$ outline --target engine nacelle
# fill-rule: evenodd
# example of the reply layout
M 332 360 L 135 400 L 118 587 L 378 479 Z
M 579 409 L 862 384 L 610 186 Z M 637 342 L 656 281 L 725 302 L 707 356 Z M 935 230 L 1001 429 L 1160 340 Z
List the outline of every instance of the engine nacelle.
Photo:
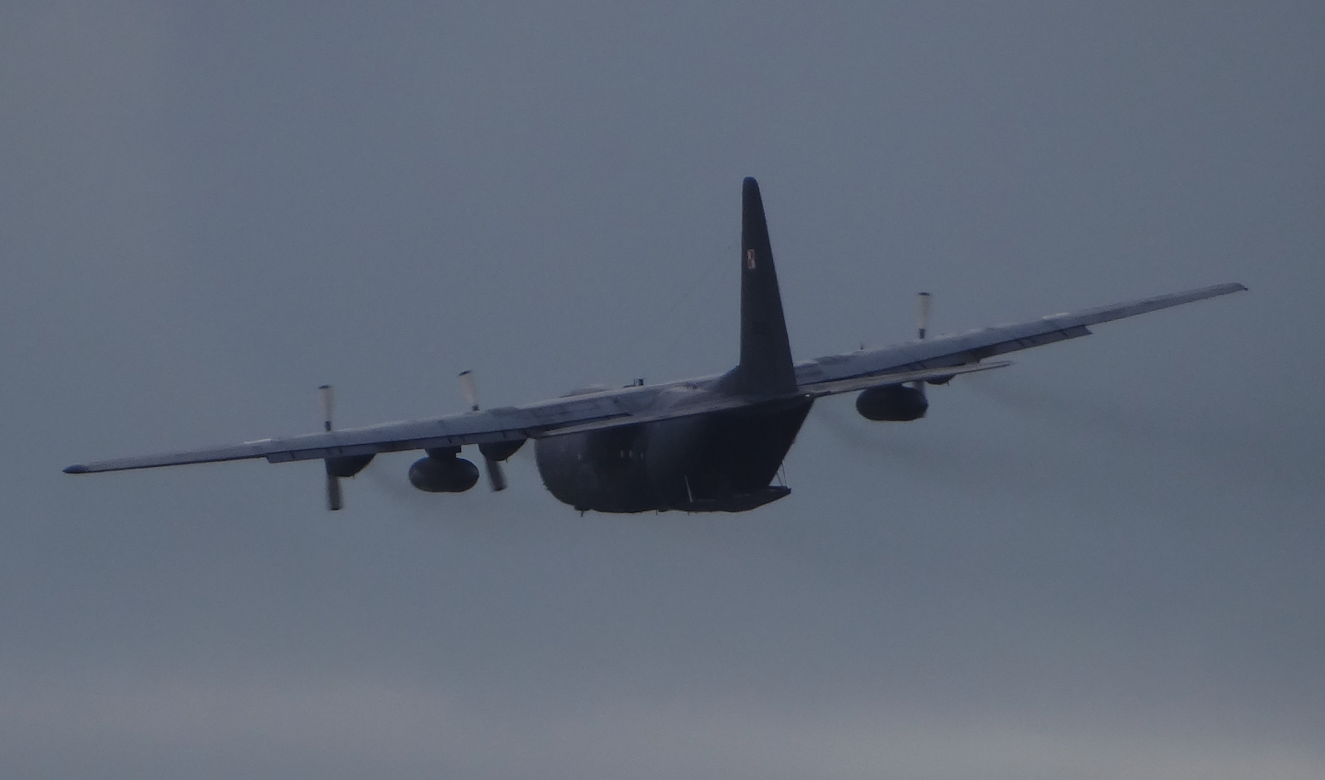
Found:
M 483 443 L 478 446 L 481 453 L 487 459 L 495 461 L 505 461 L 517 452 L 525 443 L 525 439 Z
M 408 473 L 409 480 L 414 487 L 422 491 L 434 493 L 455 493 L 464 492 L 474 487 L 479 478 L 479 470 L 472 462 L 450 454 L 442 457 L 429 456 L 420 459 L 412 464 Z
M 345 478 L 353 477 L 365 468 L 374 458 L 373 454 L 362 455 L 340 456 L 325 459 L 327 475 L 332 477 Z
M 860 393 L 856 401 L 857 411 L 865 418 L 875 421 L 909 421 L 924 417 L 928 408 L 928 403 L 923 393 L 912 387 L 899 384 L 893 384 L 868 389 Z

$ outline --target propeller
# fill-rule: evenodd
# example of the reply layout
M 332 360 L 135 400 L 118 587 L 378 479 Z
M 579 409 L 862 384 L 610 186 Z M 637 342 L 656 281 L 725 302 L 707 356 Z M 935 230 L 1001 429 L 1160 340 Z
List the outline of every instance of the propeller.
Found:
M 341 478 L 352 478 L 362 471 L 376 456 L 371 453 L 366 454 L 339 455 L 323 459 L 326 473 L 326 485 L 327 505 L 329 510 L 336 511 L 343 508 L 343 497 L 340 482 Z M 333 431 L 333 415 L 334 399 L 332 386 L 323 384 L 319 389 L 324 418 L 323 429 L 327 432 Z
M 328 510 L 335 511 L 343 509 L 343 497 L 339 477 L 334 471 L 331 459 L 325 459 L 324 463 L 326 470 L 326 490 Z M 321 385 L 319 389 L 324 419 L 324 431 L 329 432 L 333 429 L 333 413 L 334 399 L 333 390 L 330 385 Z
M 508 485 L 500 460 L 513 454 L 513 450 L 507 452 L 502 449 L 486 444 L 480 444 L 479 449 L 484 458 L 486 471 L 491 489 L 495 493 L 504 490 Z M 474 376 L 471 370 L 465 370 L 458 375 L 462 393 L 472 412 L 478 412 L 480 408 Z
M 461 391 L 466 401 L 470 407 L 470 411 L 477 412 L 480 408 L 477 397 L 477 390 L 472 370 L 464 370 L 459 375 L 459 380 L 461 387 Z
M 917 319 L 918 333 L 918 338 L 922 340 L 926 338 L 931 308 L 931 295 L 927 292 L 920 292 L 918 295 Z M 925 393 L 925 389 L 926 381 L 915 381 L 912 385 L 923 397 Z
M 918 297 L 917 322 L 918 326 L 918 338 L 924 340 L 926 337 L 931 308 L 931 294 L 927 292 L 919 292 Z

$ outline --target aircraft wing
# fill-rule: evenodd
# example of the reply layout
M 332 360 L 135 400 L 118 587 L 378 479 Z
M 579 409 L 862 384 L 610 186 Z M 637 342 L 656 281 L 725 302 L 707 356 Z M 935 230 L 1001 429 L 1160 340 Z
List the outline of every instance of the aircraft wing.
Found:
M 717 392 L 718 376 L 651 386 L 633 386 L 572 396 L 521 406 L 495 408 L 425 420 L 392 423 L 158 455 L 107 460 L 71 466 L 64 471 L 79 474 L 211 462 L 264 458 L 270 462 L 309 460 L 538 438 L 736 409 L 766 400 Z M 1077 312 L 1054 315 L 1027 322 L 992 327 L 881 348 L 834 355 L 796 364 L 797 390 L 788 397 L 817 397 L 903 382 L 946 379 L 952 376 L 1006 366 L 1008 361 L 980 362 L 990 357 L 1090 334 L 1087 326 L 1244 290 L 1241 284 L 1226 284 Z
M 1243 284 L 1229 283 L 1070 313 L 1057 314 L 1026 322 L 996 326 L 874 349 L 829 356 L 795 365 L 798 387 L 802 393 L 819 396 L 865 389 L 869 387 L 928 379 L 943 379 L 956 374 L 1004 366 L 1008 362 L 980 363 L 986 358 L 1091 334 L 1088 326 L 1245 290 Z
M 565 426 L 624 419 L 647 408 L 662 386 L 654 387 L 631 387 L 572 396 L 516 407 L 501 407 L 425 420 L 401 422 L 282 438 L 272 438 L 233 445 L 157 455 L 114 459 L 70 466 L 64 471 L 77 474 L 138 469 L 175 465 L 263 458 L 271 462 L 319 459 L 516 440 L 535 437 Z

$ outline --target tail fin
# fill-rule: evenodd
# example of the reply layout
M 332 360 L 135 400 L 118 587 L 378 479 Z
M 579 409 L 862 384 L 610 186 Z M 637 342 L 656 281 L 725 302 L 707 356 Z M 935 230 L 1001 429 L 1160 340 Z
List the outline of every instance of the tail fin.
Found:
M 797 386 L 762 201 L 758 185 L 754 178 L 745 178 L 743 185 L 742 232 L 741 321 L 740 361 L 737 371 L 739 392 L 749 395 L 768 395 L 794 392 Z

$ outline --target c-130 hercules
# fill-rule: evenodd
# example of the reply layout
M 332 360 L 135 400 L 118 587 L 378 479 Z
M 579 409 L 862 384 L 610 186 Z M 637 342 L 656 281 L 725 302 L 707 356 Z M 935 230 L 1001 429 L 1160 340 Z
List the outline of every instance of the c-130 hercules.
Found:
M 433 419 L 332 430 L 330 386 L 322 388 L 326 415 L 325 432 L 168 454 L 101 461 L 64 469 L 76 474 L 257 458 L 278 462 L 320 459 L 324 461 L 329 509 L 342 508 L 339 479 L 357 475 L 378 453 L 423 449 L 426 454 L 409 468 L 409 480 L 419 490 L 437 493 L 465 492 L 478 482 L 478 467 L 458 456 L 463 446 L 478 445 L 494 491 L 506 487 L 500 464 L 533 438 L 537 465 L 546 488 L 559 500 L 581 511 L 632 513 L 651 511 L 738 512 L 750 510 L 789 495 L 789 487 L 771 484 L 816 397 L 858 391 L 857 410 L 871 421 L 910 421 L 926 415 L 925 384 L 944 384 L 957 375 L 1009 365 L 1006 361 L 983 362 L 990 357 L 1090 334 L 1088 326 L 1247 289 L 1231 283 L 925 340 L 928 296 L 922 293 L 919 340 L 793 363 L 759 187 L 752 177 L 743 182 L 741 254 L 740 354 L 737 366 L 723 374 L 654 385 L 577 392 L 561 398 L 521 406 L 479 409 L 470 372 L 460 374 L 472 411 Z

